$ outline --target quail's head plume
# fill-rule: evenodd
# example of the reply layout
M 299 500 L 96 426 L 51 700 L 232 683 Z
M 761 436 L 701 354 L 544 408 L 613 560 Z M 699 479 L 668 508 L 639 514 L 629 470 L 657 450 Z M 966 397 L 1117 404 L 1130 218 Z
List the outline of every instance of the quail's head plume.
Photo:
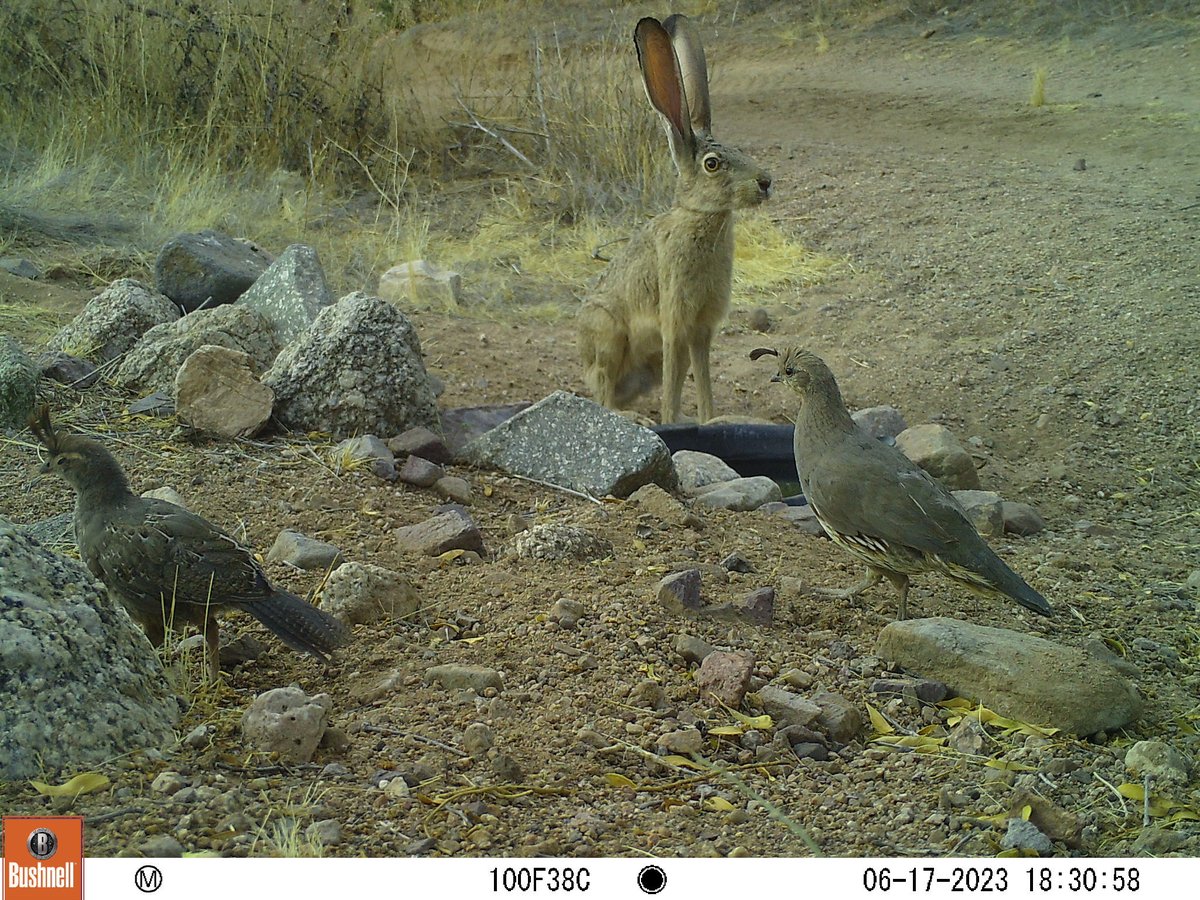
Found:
M 795 392 L 800 403 L 795 422 L 794 452 L 800 483 L 813 512 L 832 541 L 868 565 L 867 577 L 861 584 L 833 595 L 852 598 L 886 577 L 900 593 L 900 618 L 906 618 L 909 576 L 931 571 L 940 572 L 974 593 L 989 597 L 1007 597 L 1038 614 L 1048 616 L 1054 613 L 1047 601 L 999 558 L 982 539 L 953 495 L 901 452 L 862 432 L 846 409 L 834 375 L 824 361 L 807 350 L 793 348 L 782 351 L 763 348 L 750 353 L 753 360 L 769 355 L 778 357 L 778 371 L 771 381 L 783 383 Z

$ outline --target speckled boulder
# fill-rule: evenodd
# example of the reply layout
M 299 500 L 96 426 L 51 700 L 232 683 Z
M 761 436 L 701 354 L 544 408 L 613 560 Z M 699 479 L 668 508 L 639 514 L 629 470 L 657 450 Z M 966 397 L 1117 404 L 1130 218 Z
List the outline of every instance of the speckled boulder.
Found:
M 322 593 L 321 600 L 322 609 L 349 625 L 373 623 L 379 621 L 397 621 L 413 615 L 420 608 L 420 596 L 408 578 L 394 571 L 372 564 L 351 561 L 343 564 L 331 573 Z
M 281 762 L 296 764 L 309 762 L 325 732 L 332 703 L 330 695 L 323 693 L 311 697 L 296 685 L 268 691 L 256 697 L 242 717 L 242 730 L 249 744 L 257 751 L 278 753 Z
M 38 370 L 17 342 L 5 334 L 0 334 L 0 430 L 23 427 L 34 407 Z
M 462 449 L 462 456 L 469 462 L 596 496 L 615 495 L 623 498 L 647 483 L 655 483 L 670 491 L 676 488 L 677 478 L 669 449 L 660 436 L 591 401 L 564 391 L 557 391 L 480 436 Z
M 136 280 L 120 278 L 91 300 L 77 316 L 52 337 L 48 343 L 50 350 L 60 350 L 98 364 L 118 358 L 127 352 L 153 327 L 177 320 L 181 312 L 169 299 Z
M 210 309 L 200 310 L 178 320 L 151 328 L 122 362 L 114 377 L 115 383 L 124 388 L 172 393 L 179 370 L 188 357 L 205 345 L 212 345 L 246 353 L 254 372 L 261 372 L 271 365 L 279 350 L 279 345 L 268 322 L 257 312 L 233 304 Z
M 309 330 L 282 351 L 262 380 L 276 393 L 275 416 L 289 429 L 322 431 L 341 437 L 359 434 L 396 434 L 415 426 L 438 427 L 438 415 L 434 393 L 424 366 L 418 337 L 408 318 L 390 303 L 361 292 L 354 292 L 322 310 Z
M 331 304 L 334 298 L 328 286 L 316 250 L 304 244 L 293 244 L 288 247 L 237 301 L 238 305 L 256 311 L 268 321 L 280 344 L 285 345 L 301 337 L 313 323 L 320 311 Z
M 179 707 L 174 697 L 168 693 L 158 657 L 143 633 L 79 563 L 53 553 L 8 521 L 0 518 L 0 781 L 20 780 L 48 772 L 70 771 L 93 766 L 139 748 L 160 748 L 171 744 Z
M 538 525 L 518 535 L 514 542 L 514 552 L 518 557 L 556 561 L 571 559 L 582 561 L 599 560 L 613 555 L 614 549 L 612 542 L 581 527 L 556 523 Z

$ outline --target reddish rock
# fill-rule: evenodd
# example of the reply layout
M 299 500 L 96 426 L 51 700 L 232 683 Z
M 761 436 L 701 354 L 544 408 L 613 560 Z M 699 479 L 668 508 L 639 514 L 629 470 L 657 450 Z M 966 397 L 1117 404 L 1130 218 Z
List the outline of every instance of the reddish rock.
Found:
M 721 702 L 734 709 L 739 707 L 748 689 L 755 662 L 753 654 L 746 652 L 715 651 L 704 658 L 694 677 L 695 682 L 702 698 L 714 697 Z
M 394 535 L 401 550 L 434 556 L 456 549 L 472 551 L 483 555 L 485 551 L 480 531 L 470 516 L 458 509 L 453 509 L 416 524 L 395 529 Z

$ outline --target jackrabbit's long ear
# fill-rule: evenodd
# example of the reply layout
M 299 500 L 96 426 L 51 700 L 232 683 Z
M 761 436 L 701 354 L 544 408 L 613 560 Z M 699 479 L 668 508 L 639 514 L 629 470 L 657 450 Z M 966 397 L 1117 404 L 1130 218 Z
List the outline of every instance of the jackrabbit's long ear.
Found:
M 711 133 L 711 104 L 709 96 L 708 77 L 705 53 L 701 42 L 686 17 L 680 14 L 674 14 L 663 21 L 663 27 L 671 37 L 680 69 L 686 102 L 688 107 L 693 132 Z
M 51 421 L 49 407 L 45 405 L 41 405 L 30 418 L 28 425 L 33 435 L 52 453 L 57 452 L 58 439 Z
M 634 38 L 647 97 L 664 121 L 676 166 L 681 169 L 694 158 L 695 138 L 690 124 L 686 96 L 679 64 L 670 35 L 656 19 L 647 17 L 640 20 L 636 26 Z

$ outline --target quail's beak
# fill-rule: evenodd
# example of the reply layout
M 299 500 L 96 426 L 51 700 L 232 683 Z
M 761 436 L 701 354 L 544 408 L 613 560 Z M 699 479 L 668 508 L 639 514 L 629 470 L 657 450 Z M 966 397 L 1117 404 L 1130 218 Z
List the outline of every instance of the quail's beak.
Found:
M 781 383 L 783 379 L 777 372 L 770 380 L 773 383 Z

